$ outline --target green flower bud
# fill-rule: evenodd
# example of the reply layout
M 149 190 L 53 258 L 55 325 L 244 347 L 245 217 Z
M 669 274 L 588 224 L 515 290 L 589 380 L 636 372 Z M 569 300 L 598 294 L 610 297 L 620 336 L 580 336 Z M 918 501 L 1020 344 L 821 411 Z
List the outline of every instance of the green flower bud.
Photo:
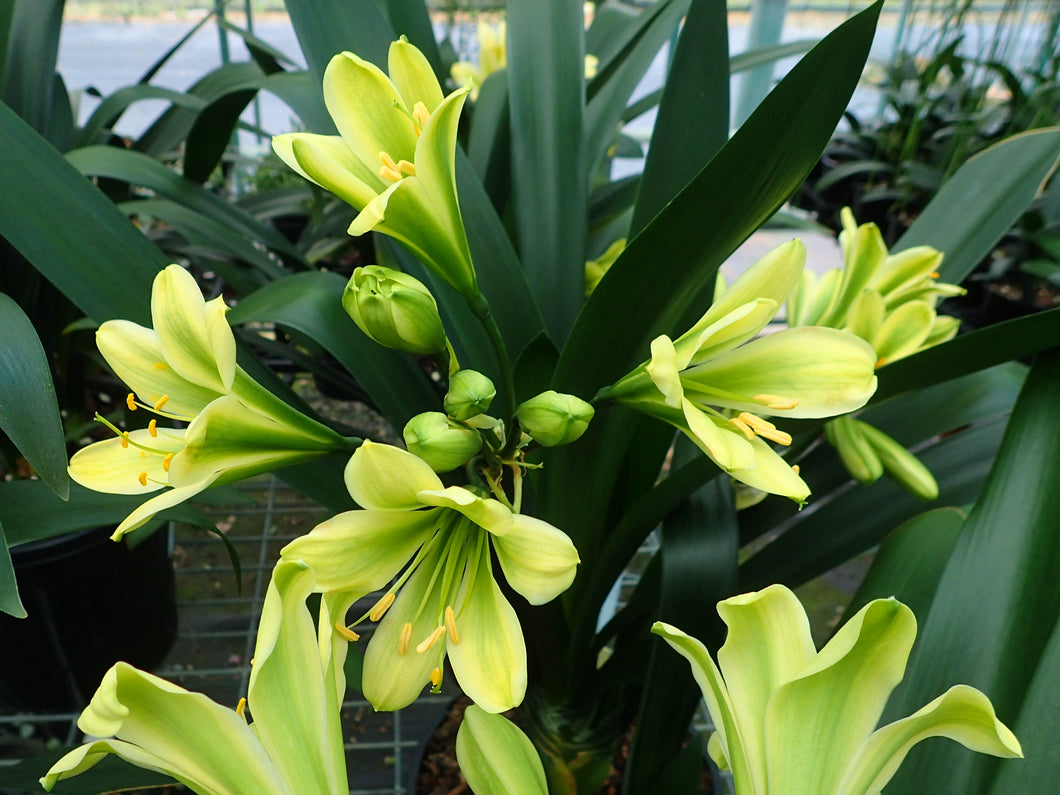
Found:
M 562 394 L 549 390 L 521 404 L 515 412 L 522 428 L 540 444 L 547 447 L 556 446 L 573 442 L 583 434 L 595 412 L 590 404 L 572 395 Z
M 449 389 L 443 402 L 446 413 L 455 419 L 462 421 L 481 414 L 486 411 L 496 394 L 496 390 L 491 380 L 477 371 L 464 369 L 457 372 L 450 380 Z
M 481 448 L 482 440 L 478 432 L 452 420 L 440 412 L 426 412 L 413 417 L 403 429 L 403 438 L 409 451 L 425 461 L 436 472 L 448 472 L 465 464 Z
M 435 299 L 424 285 L 412 276 L 386 267 L 372 265 L 357 268 L 346 286 L 342 300 L 344 308 L 360 329 L 374 341 L 386 347 L 414 354 L 437 354 L 446 350 L 446 337 Z

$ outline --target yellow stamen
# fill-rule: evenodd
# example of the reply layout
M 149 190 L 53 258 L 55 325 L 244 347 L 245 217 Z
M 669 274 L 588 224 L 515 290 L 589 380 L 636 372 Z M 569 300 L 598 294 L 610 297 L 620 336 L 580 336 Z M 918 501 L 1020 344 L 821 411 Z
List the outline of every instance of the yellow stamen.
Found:
M 791 466 L 792 471 L 797 475 L 799 474 L 800 470 L 799 464 L 795 464 Z
M 753 400 L 756 402 L 762 403 L 771 409 L 778 410 L 790 410 L 795 408 L 799 405 L 799 401 L 769 394 L 754 395 Z
M 445 610 L 444 617 L 445 627 L 448 633 L 450 641 L 454 644 L 460 644 L 460 638 L 455 625 L 455 614 L 452 606 L 447 606 Z
M 403 626 L 399 637 L 398 650 L 399 654 L 403 655 L 407 653 L 411 641 L 412 631 L 412 623 L 406 622 Z
M 409 176 L 415 176 L 416 172 L 414 164 L 406 160 L 402 160 L 397 163 L 397 171 Z
M 765 420 L 747 412 L 742 412 L 739 416 L 740 419 L 753 429 L 756 434 L 762 437 L 786 446 L 791 444 L 792 440 L 791 435 L 777 429 L 775 425 Z
M 140 455 L 142 460 L 146 460 L 147 455 L 145 451 L 141 449 L 140 451 Z
M 878 359 L 875 365 L 875 369 L 878 369 L 883 366 L 887 362 L 886 358 L 880 357 L 882 358 Z
M 934 271 L 930 273 L 929 272 L 928 277 L 932 279 L 936 279 L 940 278 L 940 273 L 936 271 Z
M 157 437 L 158 434 L 157 429 L 157 420 L 152 418 L 149 422 L 148 427 L 149 435 L 152 437 Z
M 119 435 L 119 439 L 122 447 L 127 449 L 129 447 L 128 432 L 124 432 Z
M 153 368 L 157 370 L 165 370 L 168 366 L 164 361 L 159 361 L 154 363 Z
M 157 412 L 161 410 L 169 400 L 169 395 L 164 395 L 154 404 L 154 408 Z
M 380 621 L 383 616 L 395 600 L 396 596 L 392 593 L 387 593 L 379 600 L 369 613 L 369 619 L 374 622 Z
M 130 392 L 127 396 L 126 401 L 127 406 L 130 411 L 134 411 L 138 408 L 135 402 L 135 397 L 134 393 Z
M 361 637 L 351 629 L 340 622 L 335 622 L 335 629 L 342 637 L 351 642 L 357 642 Z
M 398 182 L 402 177 L 398 165 L 388 153 L 381 151 L 379 156 L 383 166 L 378 173 L 384 179 L 390 182 Z
M 168 472 L 170 468 L 171 463 L 175 454 L 171 453 L 165 456 L 163 460 L 162 465 L 163 471 Z
M 436 666 L 432 671 L 430 677 L 430 681 L 435 688 L 439 687 L 441 683 L 442 679 L 442 673 L 441 668 Z
M 414 104 L 412 115 L 411 113 L 417 138 L 421 133 L 430 117 L 430 113 L 424 103 L 421 101 Z
M 754 430 L 740 417 L 734 417 L 729 419 L 729 423 L 731 424 L 739 430 L 749 439 L 753 439 L 755 435 Z
M 245 697 L 241 697 L 236 708 L 237 714 L 241 717 L 245 717 L 245 712 L 247 704 L 247 700 Z
M 138 476 L 138 480 L 142 486 L 146 487 L 148 479 L 147 472 L 141 472 Z
M 446 631 L 445 626 L 439 626 L 423 641 L 417 645 L 416 650 L 420 654 L 424 653 L 434 646 L 441 637 L 445 635 Z

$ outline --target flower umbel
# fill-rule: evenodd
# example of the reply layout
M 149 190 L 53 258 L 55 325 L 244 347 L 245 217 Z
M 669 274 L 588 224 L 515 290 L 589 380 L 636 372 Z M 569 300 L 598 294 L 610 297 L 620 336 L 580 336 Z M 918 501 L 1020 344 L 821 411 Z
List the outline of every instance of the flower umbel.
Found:
M 174 264 L 157 275 L 152 290 L 152 329 L 122 319 L 102 323 L 96 335 L 98 349 L 117 375 L 133 390 L 127 398 L 128 409 L 156 414 L 145 430 L 121 431 L 114 427 L 118 437 L 94 443 L 72 455 L 69 474 L 79 484 L 96 491 L 120 494 L 146 494 L 166 489 L 134 510 L 117 528 L 114 539 L 141 525 L 161 510 L 175 505 L 210 487 L 356 445 L 295 410 L 257 383 L 235 363 L 235 338 L 225 318 L 227 308 L 220 298 L 205 302 L 192 275 Z M 166 427 L 174 422 L 189 423 L 186 428 Z
M 121 662 L 111 668 L 77 723 L 84 734 L 99 738 L 68 753 L 52 766 L 40 782 L 49 792 L 56 783 L 86 771 L 111 753 L 137 766 L 169 775 L 201 795 L 237 795 L 250 792 L 266 795 L 293 795 L 304 792 L 339 794 L 349 792 L 339 714 L 345 689 L 344 662 L 347 643 L 330 632 L 318 632 L 305 602 L 314 585 L 314 573 L 303 564 L 282 561 L 275 567 L 262 610 L 246 702 L 234 710 Z M 320 606 L 320 625 L 330 625 L 333 600 L 324 598 Z M 249 725 L 243 710 L 248 705 L 254 720 Z
M 1009 758 L 1022 756 L 1020 745 L 1013 733 L 997 719 L 988 698 L 974 688 L 958 684 L 914 714 L 883 727 L 876 728 L 890 694 L 902 678 L 916 634 L 916 621 L 910 609 L 892 598 L 873 601 L 856 613 L 819 652 L 815 651 L 806 615 L 794 593 L 778 585 L 719 602 L 718 611 L 729 629 L 716 666 L 703 644 L 672 626 L 657 621 L 652 629 L 690 662 L 716 728 L 707 748 L 719 766 L 732 771 L 736 795 L 764 795 L 782 791 L 791 795 L 876 795 L 887 784 L 913 745 L 928 737 L 947 736 L 976 751 Z
M 364 509 L 339 514 L 282 549 L 283 559 L 304 561 L 318 572 L 317 590 L 346 593 L 349 601 L 382 588 L 401 572 L 374 608 L 357 620 L 380 621 L 365 653 L 362 692 L 377 710 L 395 710 L 412 703 L 429 681 L 438 690 L 446 655 L 464 692 L 488 712 L 502 712 L 520 703 L 526 688 L 526 650 L 518 618 L 493 577 L 491 547 L 510 586 L 532 604 L 544 604 L 568 588 L 574 577 L 579 557 L 567 535 L 541 520 L 514 513 L 504 505 L 460 486 L 445 487 L 426 462 L 399 448 L 367 442 L 353 454 L 345 473 L 350 494 Z M 335 630 L 350 638 L 353 631 L 340 623 Z
M 846 332 L 825 328 L 804 328 L 788 330 L 754 339 L 773 317 L 797 281 L 805 262 L 805 249 L 797 239 L 768 253 L 731 285 L 690 330 L 674 341 L 664 334 L 651 343 L 651 359 L 597 395 L 596 400 L 613 399 L 674 425 L 733 478 L 762 491 L 783 495 L 801 503 L 810 494 L 805 482 L 766 442 L 788 445 L 792 439 L 764 417 L 818 418 L 846 413 L 863 405 L 876 389 L 875 355 L 870 345 Z
M 334 56 L 325 72 L 323 87 L 325 102 L 339 132 L 337 136 L 302 133 L 281 134 L 273 139 L 273 149 L 294 171 L 333 193 L 359 211 L 348 231 L 353 236 L 374 230 L 395 238 L 472 303 L 478 300 L 479 292 L 457 198 L 454 169 L 458 120 L 468 89 L 462 88 L 445 97 L 428 61 L 419 50 L 403 38 L 391 44 L 389 55 L 389 77 L 373 64 L 347 52 Z

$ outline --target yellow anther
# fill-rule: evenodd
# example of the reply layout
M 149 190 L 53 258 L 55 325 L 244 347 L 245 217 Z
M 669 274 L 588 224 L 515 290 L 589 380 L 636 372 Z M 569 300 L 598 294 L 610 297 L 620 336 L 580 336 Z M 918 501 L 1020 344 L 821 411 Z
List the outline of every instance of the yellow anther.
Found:
M 124 432 L 119 435 L 120 444 L 124 448 L 129 448 L 128 432 Z
M 369 613 L 369 619 L 374 622 L 378 622 L 383 616 L 396 599 L 394 593 L 387 593 L 379 600 Z
M 441 668 L 436 666 L 432 671 L 430 675 L 430 681 L 432 685 L 436 688 L 440 686 L 442 679 L 442 672 Z
M 357 642 L 361 637 L 351 629 L 340 622 L 336 622 L 334 626 L 336 630 L 342 637 L 351 642 Z
M 779 430 L 771 423 L 748 412 L 741 412 L 738 418 L 753 429 L 754 433 L 762 437 L 786 446 L 791 444 L 793 438 L 788 434 Z
M 241 697 L 236 708 L 237 714 L 241 717 L 245 717 L 245 712 L 247 704 L 247 700 L 245 697 Z
M 414 164 L 406 160 L 402 160 L 397 163 L 397 171 L 409 176 L 415 176 L 416 172 Z
M 162 465 L 163 471 L 168 472 L 170 468 L 173 458 L 175 454 L 171 453 L 165 456 L 163 460 Z
M 452 606 L 447 606 L 445 610 L 444 617 L 445 627 L 448 633 L 450 641 L 454 644 L 460 644 L 460 638 L 455 625 L 455 614 Z
M 142 486 L 147 486 L 148 478 L 147 472 L 141 472 L 138 476 L 138 480 Z
M 168 365 L 162 361 L 158 361 L 153 364 L 153 368 L 157 370 L 162 370 L 167 369 Z
M 749 439 L 753 439 L 755 435 L 754 431 L 741 417 L 734 417 L 729 419 L 729 423 L 739 430 Z
M 145 451 L 141 449 L 140 451 L 140 455 L 142 460 L 146 460 L 147 455 Z
M 414 123 L 414 127 L 417 137 L 421 134 L 423 129 L 430 117 L 430 113 L 424 103 L 421 101 L 415 103 L 412 113 L 412 118 Z
M 791 468 L 794 473 L 794 474 L 798 475 L 800 471 L 800 468 L 798 464 L 795 464 L 791 466 Z
M 157 437 L 158 434 L 157 429 L 157 419 L 150 419 L 148 426 L 148 430 L 151 437 Z
M 928 277 L 932 279 L 936 279 L 940 278 L 940 273 L 936 271 L 934 271 L 930 273 L 929 272 Z
M 403 625 L 399 639 L 398 648 L 399 654 L 403 655 L 407 653 L 411 640 L 412 632 L 413 628 L 411 623 L 407 622 Z
M 878 369 L 888 362 L 885 357 L 880 357 L 877 361 L 875 365 L 875 369 Z
M 154 408 L 157 412 L 161 410 L 169 400 L 169 395 L 164 395 L 154 404 Z
M 126 403 L 127 406 L 130 411 L 134 411 L 138 408 L 135 402 L 135 394 L 131 392 L 127 394 Z
M 431 634 L 416 647 L 416 651 L 421 654 L 426 652 L 436 644 L 440 638 L 444 636 L 446 632 L 445 626 L 438 626 Z
M 753 400 L 775 410 L 790 410 L 795 408 L 799 405 L 799 401 L 769 394 L 754 395 Z
M 378 154 L 383 165 L 379 172 L 380 177 L 390 182 L 396 182 L 403 178 L 398 165 L 388 153 L 382 151 Z

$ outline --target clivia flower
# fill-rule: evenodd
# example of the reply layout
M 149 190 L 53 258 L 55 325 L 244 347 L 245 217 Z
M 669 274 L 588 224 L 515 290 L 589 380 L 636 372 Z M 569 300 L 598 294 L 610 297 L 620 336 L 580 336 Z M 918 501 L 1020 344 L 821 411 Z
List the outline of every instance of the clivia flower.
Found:
M 457 198 L 454 168 L 458 119 L 468 91 L 465 87 L 445 96 L 425 56 L 404 38 L 392 43 L 389 52 L 389 77 L 373 64 L 347 51 L 335 56 L 326 68 L 323 85 L 324 101 L 340 135 L 290 133 L 273 137 L 273 148 L 282 160 L 299 174 L 331 192 L 359 211 L 348 232 L 356 236 L 374 230 L 395 238 L 472 303 L 481 300 Z
M 872 601 L 856 613 L 818 653 L 815 649 L 806 615 L 796 596 L 784 586 L 776 585 L 719 602 L 717 610 L 729 628 L 726 642 L 719 651 L 717 666 L 701 642 L 667 624 L 657 621 L 652 629 L 689 661 L 716 729 L 707 748 L 720 768 L 732 771 L 736 795 L 878 795 L 892 777 L 911 748 L 923 739 L 939 736 L 952 738 L 972 750 L 1004 758 L 1023 757 L 1018 739 L 996 717 L 989 699 L 975 688 L 958 684 L 912 715 L 882 727 L 876 728 L 892 690 L 900 683 L 916 634 L 916 620 L 909 608 L 892 598 Z
M 377 710 L 397 710 L 413 702 L 428 682 L 439 689 L 446 655 L 465 694 L 489 712 L 503 712 L 521 703 L 527 682 L 526 648 L 518 618 L 493 577 L 491 548 L 510 587 L 534 605 L 546 603 L 570 587 L 579 559 L 573 544 L 563 532 L 536 518 L 514 513 L 499 501 L 458 486 L 445 487 L 426 462 L 399 448 L 366 441 L 352 456 L 345 473 L 347 488 L 362 509 L 341 513 L 284 547 L 282 559 L 304 561 L 318 573 L 317 591 L 346 593 L 347 603 L 382 588 L 401 572 L 374 607 L 351 626 L 366 620 L 380 621 L 365 651 L 362 691 Z M 353 629 L 340 623 L 335 630 L 352 640 L 358 638 Z
M 95 334 L 100 352 L 121 380 L 129 386 L 128 409 L 148 411 L 163 420 L 189 423 L 186 428 L 166 427 L 153 418 L 145 430 L 117 431 L 117 437 L 89 445 L 71 456 L 69 475 L 82 486 L 96 491 L 119 494 L 148 494 L 166 489 L 137 508 L 116 528 L 115 540 L 151 519 L 156 513 L 190 498 L 208 488 L 350 447 L 356 444 L 295 410 L 261 386 L 235 363 L 235 338 L 225 318 L 227 308 L 220 297 L 206 303 L 192 275 L 175 264 L 158 273 L 152 289 L 152 329 L 124 320 L 105 321 Z
M 345 690 L 344 664 L 347 643 L 330 632 L 319 633 L 305 601 L 314 586 L 314 573 L 303 564 L 284 561 L 277 564 L 264 601 L 246 699 L 234 710 L 120 661 L 111 668 L 78 721 L 78 728 L 95 739 L 66 754 L 54 764 L 40 782 L 48 792 L 59 782 L 83 773 L 111 753 L 138 767 L 169 775 L 199 795 L 293 795 L 309 792 L 325 795 L 345 795 L 349 790 L 339 712 Z M 319 622 L 330 624 L 332 599 L 321 599 Z M 247 707 L 253 720 L 248 723 Z
M 792 438 L 764 417 L 816 418 L 834 416 L 862 407 L 876 389 L 875 354 L 868 343 L 842 330 L 812 327 L 787 330 L 754 339 L 775 315 L 804 268 L 805 248 L 795 239 L 764 256 L 729 287 L 690 330 L 675 340 L 660 335 L 651 343 L 651 359 L 596 395 L 596 400 L 614 399 L 679 428 L 709 457 L 736 480 L 763 491 L 783 495 L 802 503 L 810 493 L 806 483 L 766 442 L 788 445 Z

